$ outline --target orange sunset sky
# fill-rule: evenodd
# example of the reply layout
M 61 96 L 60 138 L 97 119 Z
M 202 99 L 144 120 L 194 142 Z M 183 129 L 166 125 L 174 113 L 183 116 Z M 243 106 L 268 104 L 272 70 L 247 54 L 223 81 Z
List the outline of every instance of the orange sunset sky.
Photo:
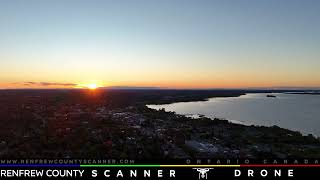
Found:
M 113 86 L 133 86 L 171 88 L 272 88 L 283 87 L 316 88 L 320 87 L 320 10 L 320 1 L 249 1 L 185 1 L 173 0 L 153 1 L 139 0 L 101 1 L 69 0 L 46 1 L 34 0 L 29 1 L 5 0 L 0 2 L 0 89 L 23 88 L 86 88 L 93 84 L 98 87 Z

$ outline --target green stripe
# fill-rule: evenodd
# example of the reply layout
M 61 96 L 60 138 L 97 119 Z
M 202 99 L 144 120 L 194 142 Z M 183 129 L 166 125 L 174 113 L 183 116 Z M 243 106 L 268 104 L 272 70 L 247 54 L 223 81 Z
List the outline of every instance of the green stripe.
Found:
M 91 164 L 89 165 L 85 164 L 81 164 L 80 167 L 160 167 L 160 165 L 158 164 L 153 164 L 149 165 L 143 164 L 96 164 L 98 165 Z

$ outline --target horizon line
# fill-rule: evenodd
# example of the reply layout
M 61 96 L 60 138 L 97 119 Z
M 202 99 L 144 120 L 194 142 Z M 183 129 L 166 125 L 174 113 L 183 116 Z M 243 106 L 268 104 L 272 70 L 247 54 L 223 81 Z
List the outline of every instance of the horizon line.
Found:
M 97 87 L 96 90 L 107 89 L 111 89 L 117 90 L 115 89 L 122 90 L 320 90 L 320 87 L 270 87 L 244 87 L 234 88 L 222 87 L 202 88 L 179 88 L 167 87 L 147 86 L 148 87 L 142 86 L 106 86 L 102 87 Z M 1 88 L 0 86 L 0 90 L 85 90 L 90 89 L 85 87 L 75 88 Z

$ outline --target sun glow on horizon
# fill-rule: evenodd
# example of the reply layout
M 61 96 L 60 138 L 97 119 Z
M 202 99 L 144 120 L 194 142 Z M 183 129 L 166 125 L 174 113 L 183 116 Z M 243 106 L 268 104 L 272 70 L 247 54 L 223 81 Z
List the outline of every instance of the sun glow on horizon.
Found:
M 92 90 L 98 89 L 96 88 L 98 87 L 97 84 L 89 84 L 87 87 Z
M 96 89 L 104 86 L 102 83 L 94 81 L 92 83 L 92 81 L 90 82 L 84 83 L 80 83 L 74 88 L 82 88 L 87 89 L 94 90 Z

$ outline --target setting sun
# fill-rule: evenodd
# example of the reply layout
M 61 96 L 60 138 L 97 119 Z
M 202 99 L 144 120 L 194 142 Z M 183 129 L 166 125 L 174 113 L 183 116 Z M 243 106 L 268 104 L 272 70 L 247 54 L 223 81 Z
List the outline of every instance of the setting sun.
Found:
M 89 84 L 88 87 L 89 89 L 93 90 L 97 88 L 97 85 L 95 84 Z
M 97 81 L 90 81 L 92 82 L 79 83 L 74 87 L 77 88 L 82 88 L 87 89 L 94 90 L 98 88 L 106 86 L 104 84 L 104 83 Z

